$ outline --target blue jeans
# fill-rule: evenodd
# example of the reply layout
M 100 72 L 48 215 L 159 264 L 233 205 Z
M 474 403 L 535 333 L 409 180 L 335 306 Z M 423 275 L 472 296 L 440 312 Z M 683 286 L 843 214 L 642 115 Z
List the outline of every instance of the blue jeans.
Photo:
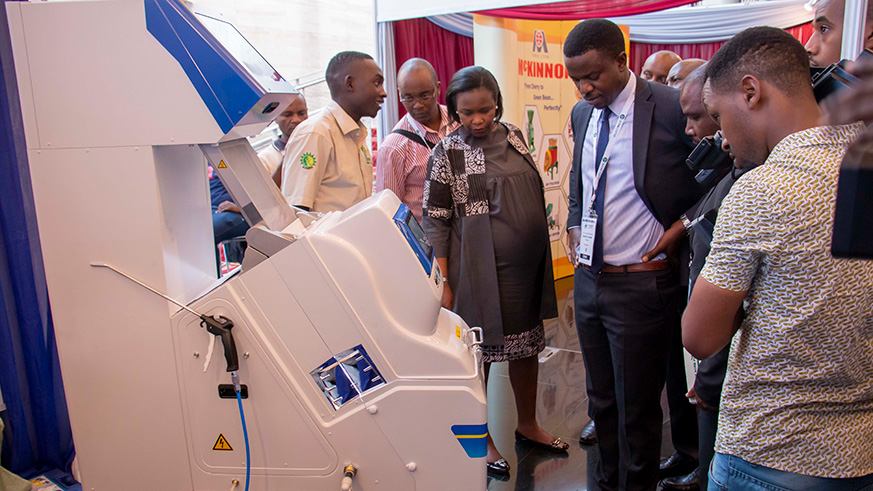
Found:
M 216 246 L 221 242 L 243 236 L 244 237 L 249 227 L 247 223 L 240 213 L 229 212 L 214 213 L 213 209 L 213 224 L 214 238 Z M 244 250 L 237 241 L 230 241 L 225 249 L 227 256 L 227 260 L 231 262 L 241 262 L 243 258 L 243 254 Z M 217 246 L 214 250 L 216 255 L 216 265 L 220 268 Z
M 750 463 L 737 457 L 720 453 L 716 453 L 710 468 L 709 477 L 708 491 L 814 491 L 873 491 L 873 474 L 855 478 L 823 478 L 782 471 Z

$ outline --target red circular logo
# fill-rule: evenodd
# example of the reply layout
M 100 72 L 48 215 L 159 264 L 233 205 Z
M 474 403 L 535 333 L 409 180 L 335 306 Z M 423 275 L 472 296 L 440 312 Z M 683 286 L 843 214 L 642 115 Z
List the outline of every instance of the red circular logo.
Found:
M 536 32 L 535 30 L 535 43 L 537 47 L 541 47 L 544 43 L 545 41 L 544 37 L 544 33 L 541 31 L 537 30 Z

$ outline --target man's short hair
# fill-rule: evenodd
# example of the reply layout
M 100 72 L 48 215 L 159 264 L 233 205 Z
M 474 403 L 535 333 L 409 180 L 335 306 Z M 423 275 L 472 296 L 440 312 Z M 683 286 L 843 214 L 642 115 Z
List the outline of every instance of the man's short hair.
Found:
M 434 84 L 438 83 L 438 78 L 434 68 L 431 63 L 424 59 L 420 58 L 411 58 L 403 63 L 398 71 L 397 80 L 398 84 L 405 75 L 414 70 L 421 69 L 426 69 L 433 79 Z
M 592 49 L 609 56 L 616 57 L 625 51 L 625 42 L 623 33 L 617 25 L 607 19 L 588 19 L 577 24 L 567 36 L 563 47 L 564 57 L 571 58 L 581 55 Z
M 346 76 L 350 74 L 353 64 L 365 60 L 373 60 L 372 56 L 365 53 L 354 51 L 344 51 L 336 54 L 329 62 L 326 69 L 325 76 L 331 96 L 333 97 L 339 93 L 339 89 L 341 88 Z
M 706 65 L 705 79 L 709 81 L 713 89 L 728 89 L 737 85 L 744 75 L 751 75 L 772 84 L 782 92 L 787 94 L 806 87 L 811 90 L 808 55 L 803 45 L 790 34 L 783 30 L 772 27 L 752 27 L 739 33 L 722 46 Z

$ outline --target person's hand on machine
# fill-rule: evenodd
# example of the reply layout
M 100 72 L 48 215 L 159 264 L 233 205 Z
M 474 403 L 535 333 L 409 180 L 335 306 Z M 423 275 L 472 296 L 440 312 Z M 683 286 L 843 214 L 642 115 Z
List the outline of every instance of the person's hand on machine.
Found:
M 448 274 L 448 257 L 437 257 L 436 259 L 440 272 L 443 276 L 443 291 L 441 303 L 442 307 L 452 311 L 454 304 L 454 295 L 451 289 L 447 278 Z
M 447 281 L 443 282 L 443 291 L 441 305 L 444 308 L 448 310 L 452 310 L 454 303 L 454 295 Z

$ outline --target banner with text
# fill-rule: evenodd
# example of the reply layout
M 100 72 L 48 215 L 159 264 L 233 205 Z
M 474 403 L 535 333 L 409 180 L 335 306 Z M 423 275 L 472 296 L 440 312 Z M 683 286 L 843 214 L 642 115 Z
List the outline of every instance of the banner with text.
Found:
M 580 98 L 565 69 L 563 53 L 563 41 L 578 21 L 549 21 L 500 18 L 474 14 L 474 54 L 476 64 L 491 70 L 500 84 L 504 102 L 504 119 L 521 129 L 544 183 L 546 210 L 551 241 L 555 279 L 570 276 L 574 271 L 567 258 L 566 238 L 569 173 L 572 161 L 573 137 L 570 125 L 570 115 L 573 107 Z M 626 50 L 629 50 L 628 27 L 620 26 L 625 34 Z

